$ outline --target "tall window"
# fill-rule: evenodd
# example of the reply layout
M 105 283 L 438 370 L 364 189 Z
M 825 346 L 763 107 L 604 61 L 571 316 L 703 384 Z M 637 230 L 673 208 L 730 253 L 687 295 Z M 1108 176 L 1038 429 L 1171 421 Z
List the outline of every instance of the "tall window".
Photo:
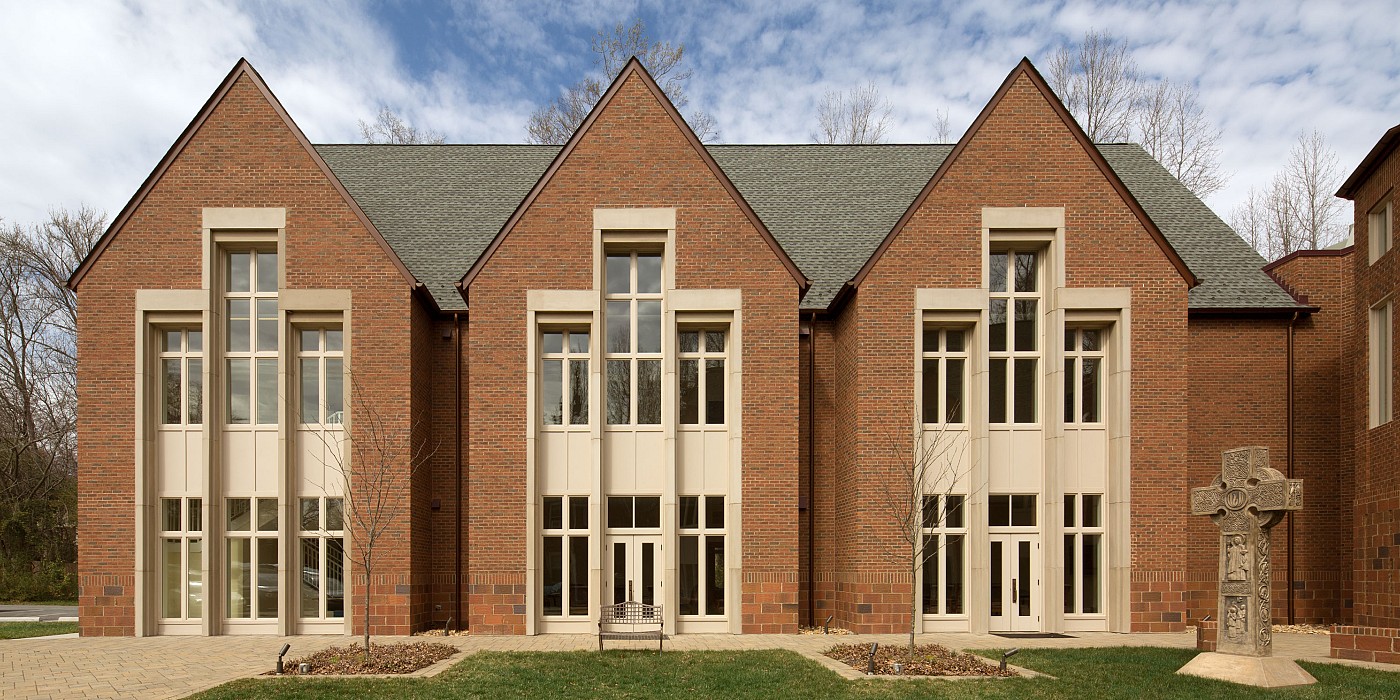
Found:
M 542 334 L 541 351 L 541 392 L 540 401 L 543 425 L 587 425 L 589 421 L 589 332 L 565 330 L 561 331 L 547 331 Z
M 1102 341 L 1102 330 L 1086 328 L 1067 328 L 1065 332 L 1064 379 L 1064 423 L 1069 424 L 1102 422 L 1102 368 L 1105 354 Z
M 660 425 L 661 418 L 662 255 L 658 252 L 632 252 L 611 252 L 606 257 L 605 305 L 606 343 L 605 347 L 607 395 L 606 400 L 608 425 Z
M 227 568 L 229 584 L 227 594 L 227 617 L 234 618 L 268 619 L 278 617 L 278 503 L 276 498 L 227 498 L 226 503 L 227 525 Z
M 1370 309 L 1369 347 L 1370 371 L 1370 426 L 1375 427 L 1391 421 L 1393 414 L 1393 302 L 1387 301 Z
M 589 573 L 588 496 L 544 496 L 543 501 L 542 592 L 543 614 L 549 616 L 584 616 L 588 614 Z
M 160 422 L 164 425 L 197 425 L 203 423 L 202 331 L 196 329 L 169 329 L 161 332 L 162 344 L 160 355 L 162 390 Z
M 1032 424 L 1038 421 L 1036 406 L 1037 364 L 1040 354 L 1038 320 L 1040 293 L 1036 252 L 1010 250 L 990 254 L 989 266 L 990 287 L 988 336 L 989 344 L 989 422 L 994 423 Z
M 966 403 L 966 374 L 968 370 L 966 336 L 966 330 L 953 328 L 928 328 L 923 331 L 922 368 L 922 409 L 924 423 L 963 423 Z
M 1369 212 L 1368 221 L 1369 262 L 1373 263 L 1392 248 L 1392 204 L 1388 201 Z
M 680 496 L 679 501 L 678 611 L 682 615 L 705 615 L 716 616 L 724 614 L 725 568 L 725 496 Z
M 925 557 L 922 567 L 922 612 L 926 615 L 964 615 L 964 576 L 967 552 L 966 547 L 967 526 L 964 508 L 965 496 L 953 494 L 946 495 L 930 494 L 923 497 L 923 549 Z
M 726 423 L 725 402 L 726 374 L 725 370 L 727 333 L 723 330 L 692 330 L 680 332 L 678 342 L 679 422 L 683 425 L 721 425 Z
M 1064 494 L 1064 613 L 1069 614 L 1101 614 L 1102 569 L 1104 528 L 1102 514 L 1102 496 L 1097 494 Z
M 162 617 L 176 619 L 199 619 L 202 615 L 203 589 L 202 583 L 203 519 L 201 498 L 162 498 L 161 503 Z
M 299 593 L 301 619 L 344 618 L 344 597 L 345 567 L 343 499 L 328 497 L 300 498 L 300 543 L 301 561 Z
M 229 251 L 226 255 L 226 286 L 225 299 L 227 383 L 226 421 L 231 424 L 248 424 L 272 425 L 278 422 L 277 362 L 278 347 L 277 255 L 274 251 Z
M 303 424 L 337 426 L 343 424 L 344 398 L 343 334 L 339 326 L 320 328 L 303 328 L 298 331 L 299 340 L 297 350 L 299 378 L 299 422 Z

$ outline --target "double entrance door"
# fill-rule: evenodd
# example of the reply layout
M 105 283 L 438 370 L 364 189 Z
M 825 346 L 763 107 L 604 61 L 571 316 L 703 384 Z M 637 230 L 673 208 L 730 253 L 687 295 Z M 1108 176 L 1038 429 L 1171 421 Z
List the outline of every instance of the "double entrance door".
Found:
M 661 535 L 607 535 L 604 556 L 603 581 L 603 605 L 613 605 L 627 601 L 634 601 L 650 605 L 660 605 L 663 599 L 663 545 Z
M 1040 538 L 1038 534 L 992 534 L 990 538 L 989 573 L 989 594 L 990 630 L 994 632 L 1041 632 L 1041 559 Z

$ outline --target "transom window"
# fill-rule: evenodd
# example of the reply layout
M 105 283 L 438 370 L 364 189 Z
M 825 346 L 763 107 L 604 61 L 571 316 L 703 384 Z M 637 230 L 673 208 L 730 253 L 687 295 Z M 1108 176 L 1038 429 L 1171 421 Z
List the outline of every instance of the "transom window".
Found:
M 202 331 L 198 329 L 166 329 L 159 331 L 161 346 L 159 355 L 161 367 L 161 405 L 160 422 L 164 425 L 197 425 L 203 423 L 203 376 L 202 372 L 203 352 Z
M 226 252 L 225 284 L 227 391 L 226 421 L 231 424 L 275 425 L 278 421 L 277 363 L 278 346 L 277 253 L 270 251 L 247 250 Z
M 988 512 L 988 526 L 993 527 L 1035 527 L 1037 523 L 1037 496 L 1033 494 L 994 494 L 989 497 Z
M 922 506 L 923 515 L 924 559 L 922 566 L 922 612 L 926 615 L 964 615 L 964 584 L 965 578 L 967 525 L 964 508 L 966 496 L 956 494 L 929 494 L 924 496 Z
M 544 425 L 567 425 L 584 426 L 589 423 L 589 352 L 590 334 L 585 330 L 546 330 L 541 336 L 541 416 Z
M 989 315 L 988 332 L 989 354 L 989 422 L 994 423 L 1032 424 L 1038 421 L 1036 406 L 1037 365 L 1040 354 L 1038 321 L 1040 295 L 1038 256 L 1036 251 L 1013 250 L 991 253 L 989 263 Z
M 345 617 L 344 596 L 345 570 L 343 499 L 330 497 L 301 498 L 299 517 L 301 560 L 299 593 L 300 615 L 303 619 L 335 619 Z
M 321 328 L 302 328 L 298 330 L 298 345 L 297 354 L 300 384 L 300 413 L 299 422 L 303 424 L 338 426 L 343 423 L 344 397 L 343 333 L 339 325 Z
M 923 333 L 922 364 L 922 421 L 927 424 L 947 423 L 959 424 L 964 422 L 968 365 L 967 330 L 959 328 L 926 328 Z
M 160 526 L 162 587 L 161 616 L 168 619 L 199 619 L 202 615 L 203 589 L 202 581 L 203 521 L 202 499 L 195 497 L 161 498 L 161 522 Z
M 1104 362 L 1103 331 L 1099 329 L 1070 327 L 1065 330 L 1064 381 L 1064 420 L 1066 424 L 1102 422 L 1102 367 Z
M 725 403 L 727 332 L 723 330 L 684 330 L 679 333 L 678 342 L 679 422 L 683 425 L 721 425 L 726 423 Z
M 588 615 L 589 575 L 588 496 L 545 496 L 543 500 L 542 519 L 543 538 L 542 595 L 543 614 L 549 616 L 584 616 Z
M 605 274 L 605 344 L 607 399 L 607 424 L 612 425 L 657 425 L 661 424 L 662 256 L 660 252 L 618 252 L 607 254 Z
M 654 529 L 660 527 L 660 498 L 656 496 L 608 496 L 607 501 L 607 528 L 612 529 Z
M 227 617 L 232 618 L 275 619 L 278 613 L 278 502 L 276 498 L 244 498 L 226 498 L 227 566 Z
M 678 611 L 680 615 L 715 616 L 724 615 L 725 567 L 725 497 L 721 495 L 704 496 L 680 496 L 678 506 L 679 546 L 678 563 Z
M 1102 494 L 1064 494 L 1064 613 L 1069 614 L 1098 614 L 1102 612 L 1100 602 L 1104 528 L 1102 510 Z

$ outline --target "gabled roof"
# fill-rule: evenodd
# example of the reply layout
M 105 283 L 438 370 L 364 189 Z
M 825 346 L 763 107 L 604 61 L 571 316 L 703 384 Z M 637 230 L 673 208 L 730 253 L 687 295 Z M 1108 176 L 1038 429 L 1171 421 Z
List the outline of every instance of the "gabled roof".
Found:
M 1350 200 L 1354 199 L 1356 191 L 1362 183 L 1371 173 L 1400 143 L 1400 124 L 1391 128 L 1382 136 L 1338 190 L 1335 196 Z
M 899 233 L 919 209 L 929 195 L 1009 92 L 1019 77 L 1025 77 L 1043 97 L 1087 155 L 1137 218 L 1190 287 L 1199 282 L 1153 221 L 1144 211 L 1133 195 L 1122 182 L 1040 74 L 1026 57 L 1014 67 L 997 91 L 909 207 L 852 280 L 852 285 L 858 287 Z
M 98 259 L 224 98 L 241 77 L 246 77 L 261 93 L 295 138 L 304 148 L 313 161 L 410 285 L 415 288 L 419 286 L 413 275 L 399 258 L 393 247 L 388 244 L 370 219 L 340 182 L 256 71 L 245 58 L 240 58 L 225 78 L 110 225 L 68 280 L 69 288 L 75 290 Z
M 629 79 L 636 77 L 653 96 L 707 167 L 748 219 L 804 293 L 811 284 L 784 250 L 697 137 L 670 100 L 637 58 L 633 55 L 614 79 L 609 87 L 504 224 L 499 232 L 458 283 L 458 287 L 466 294 L 471 282 L 489 260 L 492 255 L 582 140 L 601 114 L 605 112 L 618 92 Z

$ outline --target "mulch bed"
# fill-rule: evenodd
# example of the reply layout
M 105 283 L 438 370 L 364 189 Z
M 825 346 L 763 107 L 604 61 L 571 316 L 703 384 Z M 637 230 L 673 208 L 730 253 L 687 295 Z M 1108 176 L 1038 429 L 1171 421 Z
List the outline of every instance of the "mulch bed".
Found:
M 458 649 L 450 645 L 426 642 L 415 643 L 371 644 L 370 663 L 365 663 L 364 648 L 358 643 L 341 647 L 331 647 L 315 653 L 286 662 L 284 666 L 285 675 L 349 675 L 372 674 L 404 674 L 411 673 L 456 654 Z M 309 664 L 309 671 L 305 674 L 298 672 L 301 663 Z
M 936 644 L 916 645 L 913 664 L 908 664 L 908 646 L 879 646 L 875 659 L 876 675 L 974 676 L 1003 677 L 1016 676 L 1012 671 L 1004 671 L 969 653 L 957 652 Z M 868 668 L 870 646 L 865 644 L 859 645 L 846 644 L 835 646 L 824 654 L 863 672 Z M 893 663 L 906 664 L 901 674 L 895 674 Z

